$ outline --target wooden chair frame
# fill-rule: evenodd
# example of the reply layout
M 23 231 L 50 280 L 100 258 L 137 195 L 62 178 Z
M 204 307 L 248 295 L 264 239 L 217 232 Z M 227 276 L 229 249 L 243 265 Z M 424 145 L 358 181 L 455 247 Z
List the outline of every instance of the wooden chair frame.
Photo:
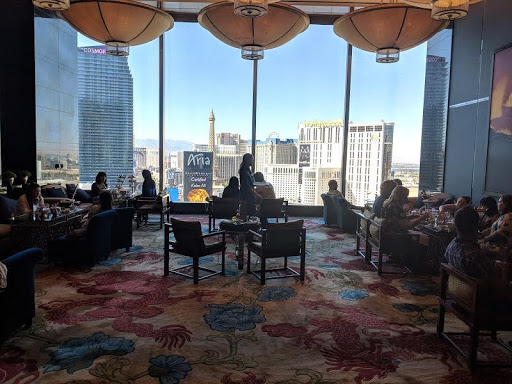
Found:
M 170 240 L 171 235 L 174 231 L 171 224 L 167 223 L 165 225 L 164 250 L 164 276 L 168 276 L 171 273 L 193 279 L 194 284 L 197 284 L 201 280 L 218 275 L 225 275 L 225 251 L 226 253 L 225 231 L 218 231 L 200 236 L 202 241 L 207 238 L 215 236 L 221 236 L 223 247 L 221 261 L 221 270 L 218 271 L 199 266 L 199 261 L 200 257 L 206 256 L 220 252 L 221 251 L 217 251 L 210 253 L 203 254 L 185 255 L 175 251 L 177 242 Z M 192 263 L 179 267 L 173 269 L 169 269 L 170 259 L 170 253 L 172 252 L 184 256 L 192 257 Z M 199 278 L 199 269 L 210 273 Z M 192 275 L 180 271 L 192 267 Z
M 215 199 L 211 198 L 208 202 L 208 232 L 217 231 L 216 224 L 216 219 L 230 219 L 237 214 L 236 213 L 239 203 L 236 198 L 219 198 Z M 217 200 L 217 204 L 221 203 L 221 213 L 216 214 L 215 207 L 215 203 Z M 229 210 L 229 205 L 233 203 L 233 211 Z
M 369 239 L 371 237 L 370 232 L 370 218 L 365 216 L 363 213 L 358 210 L 353 210 L 357 217 L 356 238 L 356 254 L 364 258 L 367 264 L 370 264 L 371 260 L 372 248 Z M 363 241 L 365 245 L 364 253 L 361 249 L 361 241 Z
M 139 196 L 134 199 L 134 206 L 136 210 L 136 216 L 137 230 L 144 220 L 146 225 L 148 225 L 148 214 L 160 214 L 160 219 L 159 224 L 161 229 L 163 228 L 164 220 L 165 215 L 167 224 L 170 220 L 171 204 L 170 197 L 167 193 L 163 195 L 158 195 L 154 197 L 145 197 Z
M 383 274 L 414 274 L 408 267 L 402 264 L 395 264 L 391 263 L 389 264 L 395 268 L 402 268 L 402 270 L 392 271 L 383 271 L 383 254 L 388 252 L 383 251 L 383 237 L 382 224 L 377 222 L 373 219 L 367 219 L 369 223 L 367 235 L 367 242 L 366 244 L 368 252 L 368 256 L 365 255 L 365 258 L 368 257 L 369 264 L 373 266 L 377 270 L 379 277 Z M 370 228 L 372 225 L 376 226 L 379 233 L 379 237 L 375 237 L 371 235 Z M 372 249 L 374 246 L 378 251 L 378 256 L 377 260 L 373 260 L 372 255 Z
M 304 281 L 305 277 L 305 249 L 306 229 L 302 227 L 300 234 L 300 251 L 299 255 L 279 255 L 271 254 L 271 256 L 266 256 L 267 233 L 267 229 L 262 229 L 260 233 L 250 230 L 249 234 L 251 237 L 248 244 L 247 267 L 247 273 L 251 273 L 259 279 L 262 285 L 264 285 L 267 279 L 272 279 L 292 277 L 299 277 L 300 281 Z M 279 257 L 285 258 L 283 267 L 266 269 L 266 258 L 277 258 Z M 300 256 L 300 261 L 299 274 L 288 266 L 288 257 L 292 257 L 294 256 Z M 251 270 L 251 252 L 255 253 L 261 259 L 261 268 L 258 270 Z M 261 249 L 259 252 L 256 248 L 251 247 L 251 243 L 254 238 L 258 238 L 261 243 Z M 288 272 L 283 275 L 265 277 L 267 272 L 284 272 Z
M 512 349 L 497 338 L 497 330 L 512 330 L 512 312 L 506 316 L 505 321 L 501 321 L 500 316 L 489 312 L 489 307 L 483 307 L 483 304 L 488 301 L 489 294 L 491 294 L 486 283 L 480 280 L 470 277 L 447 264 L 441 263 L 441 287 L 440 296 L 438 296 L 439 306 L 439 310 L 437 328 L 437 337 L 445 339 L 461 353 L 468 363 L 469 368 L 472 370 L 476 368 L 477 364 L 477 353 L 478 349 L 479 335 L 491 337 L 492 341 L 496 342 L 512 353 Z M 450 276 L 456 277 L 470 288 L 471 294 L 469 300 L 464 300 L 458 297 L 448 290 L 448 281 Z M 469 332 L 446 332 L 444 329 L 444 323 L 446 310 L 452 313 L 470 328 Z M 450 336 L 462 336 L 469 336 L 470 340 L 469 350 L 465 351 Z M 512 363 L 488 362 L 482 362 L 478 365 L 512 366 Z
M 258 214 L 263 227 L 265 227 L 269 219 L 276 219 L 277 224 L 280 218 L 284 218 L 284 222 L 288 222 L 288 201 L 281 198 L 278 199 L 264 199 L 260 202 L 259 207 L 259 212 Z M 276 203 L 282 199 L 281 208 L 278 214 L 277 211 L 273 213 L 266 214 L 265 205 Z

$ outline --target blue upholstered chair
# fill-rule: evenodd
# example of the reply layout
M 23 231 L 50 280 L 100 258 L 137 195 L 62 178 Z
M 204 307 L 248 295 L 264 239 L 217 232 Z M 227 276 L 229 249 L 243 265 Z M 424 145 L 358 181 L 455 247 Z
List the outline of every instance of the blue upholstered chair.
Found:
M 321 197 L 323 201 L 324 206 L 323 209 L 323 217 L 326 225 L 329 226 L 337 226 L 337 215 L 336 208 L 334 204 L 333 200 L 329 195 L 325 194 L 321 194 Z
M 332 198 L 326 194 L 322 194 L 321 197 L 324 203 L 323 214 L 326 226 L 338 226 L 343 232 L 354 233 L 357 227 L 357 216 L 351 209 L 351 205 L 342 197 L 336 197 Z
M 35 262 L 42 257 L 43 253 L 41 249 L 37 248 L 33 248 L 17 253 L 1 261 L 6 265 L 8 270 L 7 279 L 7 287 L 0 291 L 0 307 L 2 311 L 0 318 L 0 341 L 4 339 L 21 327 L 29 327 L 32 323 L 32 319 L 35 315 L 34 276 L 34 270 Z
M 131 207 L 124 208 L 118 208 L 113 210 L 116 212 L 116 217 L 112 229 L 112 250 L 116 250 L 124 247 L 128 253 L 130 247 L 132 247 L 133 220 L 135 212 L 135 209 Z
M 112 228 L 117 215 L 114 210 L 108 210 L 97 214 L 91 218 L 87 227 L 86 237 L 77 237 L 63 236 L 50 244 L 49 250 L 50 256 L 53 260 L 62 262 L 68 264 L 85 264 L 92 266 L 103 259 L 107 258 L 112 249 Z

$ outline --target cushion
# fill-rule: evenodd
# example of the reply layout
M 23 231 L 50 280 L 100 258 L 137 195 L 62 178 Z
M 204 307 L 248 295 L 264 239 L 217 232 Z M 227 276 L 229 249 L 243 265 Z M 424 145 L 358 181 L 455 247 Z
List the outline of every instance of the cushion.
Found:
M 188 221 L 183 221 L 171 218 L 171 222 L 175 238 L 177 243 L 173 249 L 178 253 L 190 256 L 197 255 L 205 255 L 205 245 L 202 236 L 201 224 L 197 221 L 190 222 Z
M 77 189 L 75 196 L 75 200 L 87 203 L 92 201 L 92 198 L 88 193 L 81 189 Z
M 5 220 L 9 219 L 14 212 L 16 208 L 17 204 L 17 200 L 11 199 L 8 198 L 2 195 L 0 195 L 0 220 Z
M 49 184 L 41 188 L 41 192 L 43 197 L 44 197 L 67 198 L 66 190 L 63 186 L 56 184 Z
M 473 298 L 475 292 L 473 288 L 469 285 L 455 276 L 449 276 L 448 283 L 448 290 L 451 294 L 464 302 L 468 305 L 472 306 L 471 305 Z
M 373 224 L 371 224 L 370 227 L 370 233 L 373 238 L 378 239 L 380 234 L 380 228 L 377 226 Z M 380 225 L 382 225 L 385 219 L 376 217 L 372 220 L 376 223 Z
M 281 223 L 268 223 L 266 229 L 267 233 L 266 240 L 266 248 L 271 252 L 265 256 L 270 256 L 299 255 L 300 251 L 300 231 L 302 230 L 304 221 L 299 219 L 298 221 Z
M 71 199 L 72 198 L 76 188 L 76 185 L 74 184 L 66 184 L 66 187 L 67 197 Z

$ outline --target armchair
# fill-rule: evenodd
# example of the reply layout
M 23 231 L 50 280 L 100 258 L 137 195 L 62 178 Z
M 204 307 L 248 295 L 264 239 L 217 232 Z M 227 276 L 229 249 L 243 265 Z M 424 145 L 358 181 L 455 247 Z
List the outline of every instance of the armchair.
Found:
M 291 277 L 299 276 L 300 281 L 304 281 L 305 275 L 305 248 L 306 230 L 303 226 L 303 220 L 285 223 L 268 223 L 267 228 L 258 233 L 253 231 L 249 231 L 250 237 L 248 244 L 248 251 L 247 272 L 252 273 L 259 278 L 262 285 L 264 285 L 267 279 Z M 283 267 L 267 269 L 266 264 L 266 260 L 272 258 L 284 258 L 284 263 Z M 261 270 L 251 271 L 251 251 L 261 259 Z M 300 256 L 300 266 L 298 272 L 288 266 L 288 257 Z M 278 276 L 266 276 L 267 272 L 278 272 Z M 284 274 L 279 273 L 284 271 Z
M 238 200 L 234 198 L 220 198 L 216 196 L 212 196 L 208 202 L 208 206 L 209 226 L 208 231 L 211 232 L 216 230 L 216 226 L 215 219 L 230 219 L 236 215 L 238 207 Z
M 23 326 L 30 327 L 32 323 L 32 319 L 35 315 L 34 276 L 34 269 L 36 260 L 41 259 L 43 254 L 42 250 L 38 248 L 33 248 L 17 253 L 7 258 L 2 261 L 6 266 L 8 270 L 7 281 L 7 287 L 0 291 L 0 308 L 2 308 L 2 314 L 0 317 L 0 341 L 9 336 L 10 333 Z
M 472 371 L 476 367 L 479 335 L 490 334 L 492 341 L 499 343 L 509 351 L 512 351 L 507 345 L 497 339 L 497 331 L 512 331 L 512 309 L 509 303 L 502 302 L 500 306 L 496 306 L 496 300 L 492 300 L 498 294 L 487 282 L 470 277 L 447 264 L 442 263 L 441 268 L 441 292 L 438 298 L 439 304 L 439 311 L 437 329 L 437 335 L 446 339 L 467 359 L 469 367 Z M 451 312 L 460 320 L 469 327 L 469 332 L 444 332 L 445 311 Z M 470 336 L 469 349 L 465 351 L 456 343 L 456 339 L 450 336 Z M 487 365 L 506 365 L 510 367 L 510 363 L 487 362 Z
M 345 197 L 337 196 L 333 198 L 326 194 L 322 194 L 321 196 L 324 206 L 323 211 L 323 215 L 326 225 L 330 226 L 333 225 L 337 225 L 343 232 L 352 233 L 356 232 L 357 222 L 357 217 L 355 212 L 350 208 L 354 208 L 346 201 Z
M 284 222 L 288 222 L 288 216 L 287 212 L 288 206 L 288 201 L 284 200 L 284 198 L 279 198 L 277 199 L 263 199 L 259 206 L 259 215 L 262 228 L 265 228 L 267 224 L 269 218 L 275 218 L 278 223 L 280 218 L 284 218 Z
M 159 225 L 160 223 L 160 229 L 162 229 L 165 215 L 167 216 L 167 223 L 169 222 L 171 207 L 171 203 L 169 194 L 165 193 L 161 193 L 154 197 L 147 197 L 139 196 L 134 199 L 134 206 L 136 211 L 137 217 L 136 215 L 137 228 L 139 228 L 141 223 L 144 221 L 147 226 L 148 222 L 148 218 L 149 214 L 158 214 L 160 217 Z
M 378 275 L 380 276 L 385 273 L 388 274 L 395 274 L 412 273 L 411 269 L 401 263 L 399 264 L 388 264 L 391 268 L 385 271 L 383 269 L 383 255 L 386 254 L 390 255 L 395 247 L 396 243 L 400 242 L 400 238 L 404 238 L 405 234 L 397 233 L 398 234 L 388 233 L 384 234 L 382 228 L 384 219 L 376 217 L 367 219 L 369 223 L 369 233 L 367 233 L 366 252 L 365 257 L 369 263 L 378 271 Z M 377 260 L 372 260 L 372 248 L 378 249 L 378 256 Z
M 116 217 L 112 229 L 112 250 L 116 250 L 124 247 L 128 253 L 130 247 L 132 247 L 132 243 L 133 225 L 132 225 L 135 209 L 131 207 L 127 207 L 125 208 L 118 208 L 113 210 L 116 212 Z
M 63 236 L 52 242 L 49 247 L 49 253 L 53 260 L 71 263 L 78 263 L 83 262 L 92 267 L 95 263 L 108 257 L 112 249 L 112 227 L 116 217 L 116 212 L 109 210 L 97 214 L 91 218 L 87 227 L 86 235 L 82 237 Z
M 164 276 L 168 276 L 169 272 L 193 279 L 194 284 L 198 284 L 199 281 L 219 274 L 225 276 L 225 254 L 226 248 L 225 235 L 224 231 L 213 232 L 205 235 L 202 234 L 200 222 L 192 222 L 182 221 L 171 218 L 171 224 L 165 224 L 164 251 Z M 222 252 L 221 265 L 221 270 L 218 271 L 199 266 L 199 258 L 216 253 Z M 192 258 L 192 264 L 190 264 L 172 269 L 169 269 L 169 260 L 171 252 Z M 207 244 L 203 240 L 220 235 L 223 240 Z M 192 275 L 180 271 L 192 267 Z M 207 275 L 199 277 L 199 270 L 209 272 Z M 171 241 L 171 234 L 173 233 L 175 241 Z
M 374 218 L 375 215 L 368 210 L 366 210 L 362 213 L 358 211 L 353 211 L 356 215 L 357 219 L 356 232 L 356 253 L 360 256 L 364 258 L 367 264 L 370 264 L 371 260 L 372 250 L 371 244 L 369 240 L 371 236 L 370 233 L 370 220 Z M 361 250 L 361 240 L 364 245 L 364 251 Z

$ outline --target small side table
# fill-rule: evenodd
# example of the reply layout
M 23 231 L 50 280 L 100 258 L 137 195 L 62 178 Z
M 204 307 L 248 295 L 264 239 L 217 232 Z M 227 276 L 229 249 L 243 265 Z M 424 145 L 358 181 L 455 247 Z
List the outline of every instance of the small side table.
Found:
M 238 269 L 241 270 L 243 269 L 244 257 L 245 240 L 247 233 L 251 230 L 255 231 L 261 228 L 261 224 L 258 220 L 254 220 L 243 222 L 236 222 L 224 220 L 219 223 L 219 228 L 224 231 L 228 234 L 232 234 L 237 237 L 236 244 L 236 252 L 238 264 Z

